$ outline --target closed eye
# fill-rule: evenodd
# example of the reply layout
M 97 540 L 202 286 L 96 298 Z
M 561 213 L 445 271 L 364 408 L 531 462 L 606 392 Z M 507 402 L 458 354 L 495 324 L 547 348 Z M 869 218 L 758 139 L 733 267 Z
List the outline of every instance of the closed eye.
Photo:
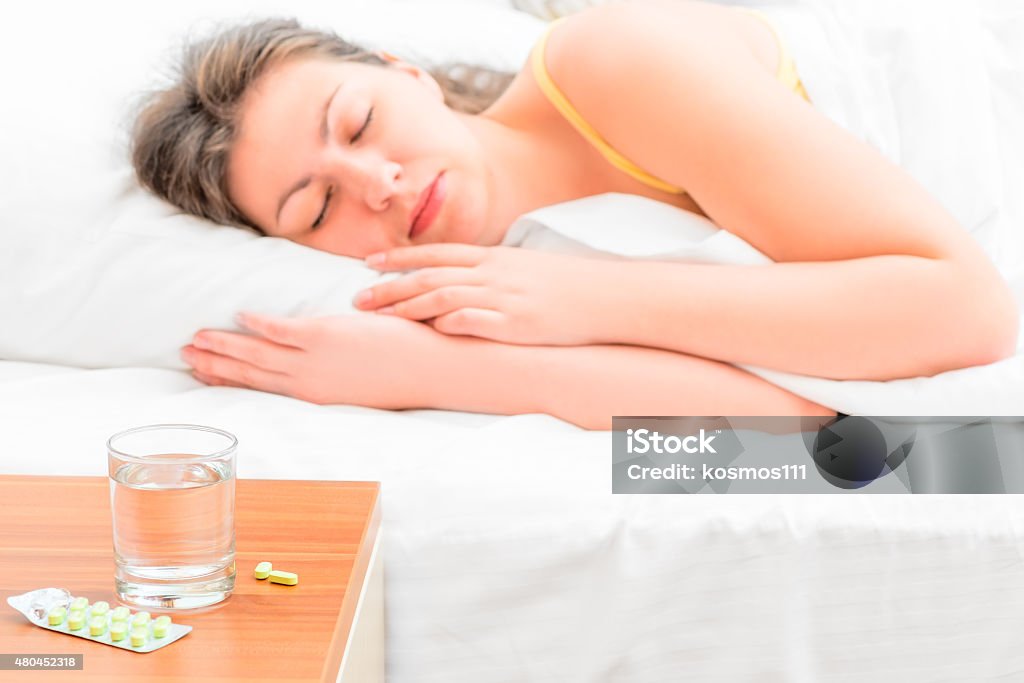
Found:
M 311 226 L 311 231 L 315 231 L 322 225 L 327 213 L 334 190 L 332 186 L 327 191 L 322 209 L 320 213 Z M 351 138 L 350 142 L 355 143 L 360 139 L 366 130 L 373 118 L 374 108 L 371 106 L 364 123 L 360 130 Z
M 370 107 L 367 117 L 361 129 L 354 135 L 350 141 L 351 143 L 355 143 L 360 139 L 372 120 L 374 111 L 374 107 Z
M 326 215 L 334 189 L 333 187 L 330 187 L 327 192 L 325 198 L 322 210 L 314 222 L 311 227 L 311 231 L 314 231 L 321 226 Z

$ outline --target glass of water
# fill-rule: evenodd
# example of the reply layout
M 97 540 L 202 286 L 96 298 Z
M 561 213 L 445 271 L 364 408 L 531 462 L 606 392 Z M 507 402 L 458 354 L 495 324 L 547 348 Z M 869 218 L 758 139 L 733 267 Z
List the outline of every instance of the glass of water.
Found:
M 237 438 L 224 431 L 205 426 L 168 424 L 139 427 L 116 434 L 108 440 L 108 463 L 112 509 L 116 594 L 121 601 L 141 607 L 164 609 L 185 609 L 209 606 L 227 598 L 233 589 L 235 577 L 235 534 L 234 525 L 235 475 Z

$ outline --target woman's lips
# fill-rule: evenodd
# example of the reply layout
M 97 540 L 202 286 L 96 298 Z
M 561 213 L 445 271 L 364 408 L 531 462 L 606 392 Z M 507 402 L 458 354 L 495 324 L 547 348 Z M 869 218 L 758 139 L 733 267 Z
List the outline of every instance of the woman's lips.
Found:
M 429 227 L 440 212 L 446 196 L 446 186 L 445 173 L 441 172 L 431 185 L 425 189 L 419 203 L 422 207 L 416 216 L 411 227 L 409 237 L 413 239 L 424 232 Z

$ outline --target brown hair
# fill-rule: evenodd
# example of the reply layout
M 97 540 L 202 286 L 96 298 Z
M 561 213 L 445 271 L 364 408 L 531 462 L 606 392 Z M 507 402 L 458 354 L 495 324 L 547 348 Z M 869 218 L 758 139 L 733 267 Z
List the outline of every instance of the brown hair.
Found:
M 320 56 L 362 63 L 386 66 L 387 62 L 329 32 L 303 28 L 297 21 L 275 19 L 240 25 L 188 45 L 179 64 L 175 85 L 147 96 L 136 119 L 132 133 L 131 156 L 137 178 L 144 187 L 188 213 L 220 223 L 260 230 L 230 201 L 226 186 L 227 158 L 236 135 L 239 107 L 250 85 L 270 67 L 296 55 Z M 461 64 L 451 64 L 428 70 L 442 87 L 447 107 L 472 115 L 485 110 L 507 87 L 515 75 Z

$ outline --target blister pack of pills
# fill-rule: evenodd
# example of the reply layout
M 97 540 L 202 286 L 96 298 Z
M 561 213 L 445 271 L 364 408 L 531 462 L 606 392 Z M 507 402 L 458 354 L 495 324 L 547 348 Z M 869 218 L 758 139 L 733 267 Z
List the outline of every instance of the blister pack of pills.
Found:
M 126 607 L 111 608 L 107 602 L 100 601 L 90 604 L 86 598 L 80 597 L 73 598 L 67 590 L 56 588 L 43 588 L 7 598 L 8 604 L 21 613 L 32 623 L 43 628 L 135 652 L 146 653 L 165 647 L 189 633 L 193 627 L 174 623 L 168 616 L 153 617 L 147 612 L 141 611 L 133 613 Z

